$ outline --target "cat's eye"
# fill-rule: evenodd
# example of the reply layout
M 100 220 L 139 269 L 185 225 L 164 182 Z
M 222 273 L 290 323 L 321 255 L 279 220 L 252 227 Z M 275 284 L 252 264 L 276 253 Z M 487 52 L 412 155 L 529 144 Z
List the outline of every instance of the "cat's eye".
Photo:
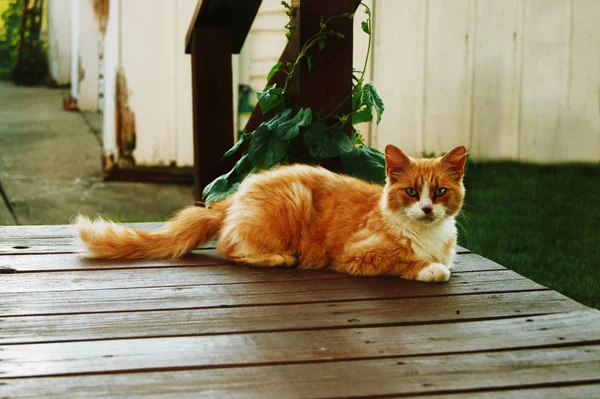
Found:
M 435 196 L 437 197 L 441 196 L 445 194 L 447 190 L 446 188 L 437 188 L 435 191 Z
M 406 188 L 406 193 L 411 197 L 417 197 L 418 195 L 418 193 L 416 189 L 412 188 Z

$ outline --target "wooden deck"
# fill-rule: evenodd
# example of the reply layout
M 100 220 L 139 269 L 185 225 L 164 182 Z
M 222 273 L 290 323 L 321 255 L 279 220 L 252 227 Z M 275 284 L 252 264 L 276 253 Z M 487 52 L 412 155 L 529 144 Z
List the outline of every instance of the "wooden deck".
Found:
M 250 268 L 208 258 L 209 246 L 180 261 L 94 262 L 80 259 L 69 226 L 0 227 L 0 398 L 122 398 L 153 397 L 186 398 L 209 397 L 231 398 L 370 397 L 476 397 L 495 398 L 600 397 L 600 314 L 482 257 L 461 248 L 450 283 L 432 284 L 399 280 L 395 278 L 358 278 L 330 272 Z

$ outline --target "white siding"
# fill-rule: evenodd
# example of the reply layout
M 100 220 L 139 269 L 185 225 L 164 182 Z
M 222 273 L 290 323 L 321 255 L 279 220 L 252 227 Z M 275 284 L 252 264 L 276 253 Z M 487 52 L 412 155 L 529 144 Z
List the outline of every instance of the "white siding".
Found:
M 400 144 L 410 155 L 446 151 L 456 144 L 468 145 L 473 158 L 483 160 L 507 159 L 534 162 L 600 161 L 600 30 L 600 0 L 404 0 L 396 2 L 377 1 L 376 6 L 376 46 L 374 79 L 386 103 L 386 116 L 373 137 L 379 149 L 389 143 Z
M 476 160 L 515 160 L 539 162 L 600 161 L 600 23 L 600 0 L 367 0 L 374 13 L 374 41 L 366 79 L 374 81 L 387 107 L 380 126 L 362 124 L 359 129 L 381 150 L 388 142 L 398 145 L 411 155 L 446 151 L 458 144 L 467 145 Z M 114 95 L 114 70 L 119 67 L 128 83 L 130 109 L 135 113 L 137 141 L 134 157 L 139 165 L 166 165 L 174 161 L 180 167 L 193 162 L 190 61 L 183 48 L 183 40 L 196 0 L 113 0 L 110 12 L 116 7 L 122 18 L 111 34 L 120 39 L 106 38 L 106 70 L 107 109 L 113 109 Z M 279 0 L 264 0 L 240 56 L 234 58 L 234 92 L 238 82 L 250 84 L 254 91 L 263 90 L 268 72 L 277 61 L 286 44 L 285 27 L 288 19 Z M 360 28 L 364 13 L 360 7 L 355 24 L 355 67 L 361 69 L 368 41 Z M 105 117 L 105 128 L 114 129 L 114 116 Z M 108 134 L 112 144 L 104 147 L 113 149 L 115 137 Z
M 100 33 L 98 23 L 95 17 L 91 1 L 87 0 L 79 0 L 79 50 L 80 54 L 78 63 L 80 72 L 79 80 L 78 109 L 86 111 L 98 111 L 99 87 L 99 83 L 98 79 L 99 71 L 99 55 L 98 42 Z
M 70 21 L 71 15 L 71 2 L 68 0 L 49 0 L 47 6 L 48 28 L 48 52 L 49 72 L 51 77 L 55 80 L 58 85 L 69 85 L 71 78 L 71 25 Z

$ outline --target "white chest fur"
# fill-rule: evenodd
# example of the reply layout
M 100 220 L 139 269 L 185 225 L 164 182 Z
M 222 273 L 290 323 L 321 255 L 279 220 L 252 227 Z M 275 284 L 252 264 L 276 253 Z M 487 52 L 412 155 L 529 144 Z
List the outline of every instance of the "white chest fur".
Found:
M 453 249 L 450 255 L 447 252 L 447 246 L 456 236 L 457 232 L 454 218 L 449 218 L 440 224 L 430 225 L 426 225 L 412 224 L 403 230 L 403 235 L 410 240 L 411 246 L 416 256 L 420 259 L 444 264 L 450 268 L 454 252 Z

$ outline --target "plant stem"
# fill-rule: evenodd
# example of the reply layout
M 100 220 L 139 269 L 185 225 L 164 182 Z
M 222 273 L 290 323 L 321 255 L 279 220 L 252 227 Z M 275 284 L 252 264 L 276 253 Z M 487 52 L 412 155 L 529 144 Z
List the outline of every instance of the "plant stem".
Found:
M 364 80 L 364 76 L 366 72 L 367 67 L 371 48 L 372 36 L 371 10 L 368 6 L 361 2 L 360 5 L 364 6 L 367 11 L 368 19 L 367 17 L 368 31 L 369 29 L 368 37 L 369 35 L 368 42 L 368 46 L 366 55 L 363 69 L 361 75 L 361 76 L 357 84 L 357 86 L 361 85 Z

